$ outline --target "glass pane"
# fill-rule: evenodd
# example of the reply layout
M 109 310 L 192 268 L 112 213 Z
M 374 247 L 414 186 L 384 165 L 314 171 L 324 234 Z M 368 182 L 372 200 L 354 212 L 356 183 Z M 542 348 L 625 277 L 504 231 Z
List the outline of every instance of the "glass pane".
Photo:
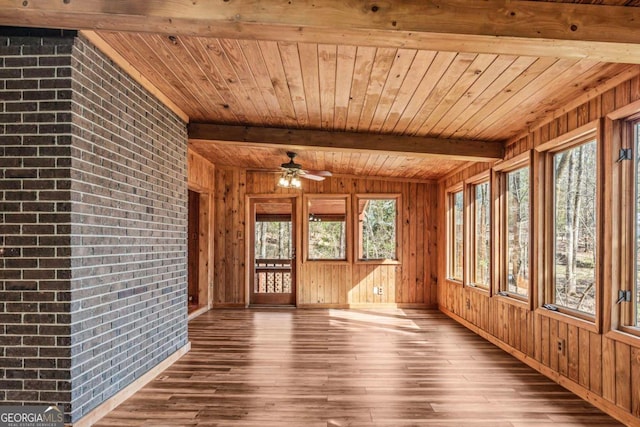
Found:
M 474 211 L 475 222 L 474 226 L 475 244 L 475 266 L 474 279 L 476 285 L 489 286 L 490 280 L 489 272 L 490 266 L 490 223 L 489 182 L 475 185 L 475 196 Z
M 346 260 L 346 199 L 342 198 L 330 199 L 332 198 L 319 198 L 317 199 L 310 199 L 308 203 L 308 259 L 315 260 Z
M 529 282 L 529 236 L 530 232 L 529 223 L 530 210 L 529 187 L 529 167 L 525 167 L 507 174 L 506 202 L 507 222 L 507 286 L 506 290 L 519 295 L 528 296 Z
M 453 243 L 452 266 L 452 278 L 459 280 L 463 280 L 463 237 L 464 233 L 463 224 L 464 209 L 463 198 L 463 192 L 461 191 L 453 194 Z
M 360 239 L 359 246 L 359 259 L 370 260 L 390 259 L 394 260 L 397 259 L 396 252 L 396 218 L 397 214 L 396 199 L 359 199 L 359 210 Z
M 635 140 L 636 166 L 635 171 L 636 175 L 635 179 L 636 195 L 636 249 L 635 253 L 636 259 L 636 278 L 635 301 L 636 306 L 635 309 L 635 325 L 640 327 L 640 245 L 640 193 L 639 189 L 640 183 L 640 122 L 635 127 Z
M 554 224 L 555 246 L 554 256 L 555 264 L 555 304 L 595 315 L 596 257 L 596 195 L 597 143 L 593 141 L 554 155 Z
M 291 212 L 292 208 L 290 203 L 257 203 L 256 208 L 255 231 L 255 253 L 256 263 L 260 263 L 260 260 L 286 259 L 290 259 L 292 251 L 291 224 Z

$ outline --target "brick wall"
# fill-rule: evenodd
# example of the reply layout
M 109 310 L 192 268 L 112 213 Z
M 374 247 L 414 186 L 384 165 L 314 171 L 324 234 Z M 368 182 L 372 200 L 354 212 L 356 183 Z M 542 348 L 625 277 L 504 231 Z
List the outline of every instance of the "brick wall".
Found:
M 74 45 L 72 68 L 73 110 L 72 179 L 72 323 L 71 327 L 73 419 L 77 419 L 130 383 L 187 343 L 186 261 L 187 215 L 186 126 L 177 117 L 107 59 L 95 48 L 80 38 Z
M 71 127 L 70 118 L 72 38 L 28 38 L 0 36 L 0 249 L 4 252 L 0 260 L 0 400 L 8 403 L 39 402 L 62 404 L 69 410 L 71 401 L 70 364 L 71 359 L 70 336 L 70 274 L 71 260 L 70 245 Z
M 186 131 L 185 124 L 82 38 L 0 36 L 0 140 L 1 192 L 0 265 L 2 269 L 0 294 L 0 401 L 7 403 L 64 403 L 68 422 L 77 420 L 186 344 L 186 192 Z

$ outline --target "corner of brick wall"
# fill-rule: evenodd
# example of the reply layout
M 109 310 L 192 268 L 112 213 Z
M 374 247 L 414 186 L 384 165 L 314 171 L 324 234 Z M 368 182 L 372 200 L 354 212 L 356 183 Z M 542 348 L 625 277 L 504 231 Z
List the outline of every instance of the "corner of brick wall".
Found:
M 186 262 L 187 209 L 186 158 L 187 137 L 185 124 L 92 46 L 80 37 L 5 36 L 0 33 L 0 250 L 0 401 L 6 404 L 59 404 L 65 406 L 66 422 L 75 421 L 137 379 L 187 343 Z
M 71 253 L 69 249 L 70 237 L 70 168 L 71 126 L 69 113 L 71 93 L 70 73 L 72 38 L 12 37 L 0 35 L 0 247 L 3 252 L 0 261 L 0 399 L 6 404 L 33 404 L 38 402 L 63 405 L 69 412 L 71 399 L 70 296 Z

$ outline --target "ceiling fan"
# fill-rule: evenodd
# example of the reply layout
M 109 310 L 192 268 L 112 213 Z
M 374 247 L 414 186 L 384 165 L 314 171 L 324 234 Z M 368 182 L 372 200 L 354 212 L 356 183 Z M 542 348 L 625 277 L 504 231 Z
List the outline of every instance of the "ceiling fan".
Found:
M 327 177 L 332 176 L 332 173 L 328 171 L 310 170 L 304 170 L 300 164 L 294 162 L 297 153 L 289 151 L 285 154 L 289 157 L 289 161 L 281 164 L 282 173 L 278 182 L 279 186 L 287 188 L 293 187 L 294 188 L 301 188 L 301 183 L 299 178 L 303 178 L 318 181 L 322 181 Z

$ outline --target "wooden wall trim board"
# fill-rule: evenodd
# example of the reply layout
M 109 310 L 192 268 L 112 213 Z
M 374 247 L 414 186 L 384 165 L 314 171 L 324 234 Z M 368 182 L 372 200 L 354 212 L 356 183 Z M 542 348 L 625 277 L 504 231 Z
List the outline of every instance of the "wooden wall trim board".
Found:
M 194 311 L 190 313 L 189 314 L 187 320 L 190 321 L 196 318 L 202 314 L 203 314 L 211 309 L 212 308 L 208 305 Z
M 621 422 L 629 426 L 638 425 L 639 420 L 613 403 L 594 393 L 577 382 L 571 380 L 546 366 L 527 354 L 517 350 L 498 338 L 443 307 L 439 306 L 440 311 L 483 338 L 492 343 L 521 361 L 567 389 L 615 418 Z
M 247 308 L 248 306 L 249 305 L 243 302 L 241 303 L 215 303 L 212 305 L 212 309 L 228 309 Z
M 208 308 L 212 307 L 213 297 L 215 250 L 213 242 L 215 213 L 215 203 L 214 199 L 215 185 L 214 178 L 215 166 L 201 155 L 188 148 L 187 153 L 187 182 L 189 189 L 200 193 L 200 218 L 199 223 L 200 227 L 199 250 L 200 255 L 199 266 L 199 305 L 203 304 Z
M 118 2 L 105 9 L 102 0 L 90 0 L 63 3 L 53 0 L 26 2 L 15 0 L 1 0 L 0 5 L 0 24 L 86 30 L 141 31 L 171 34 L 304 42 L 336 43 L 351 40 L 357 44 L 412 48 L 425 48 L 446 51 L 465 51 L 505 54 L 527 54 L 536 56 L 586 58 L 607 62 L 629 63 L 640 60 L 640 40 L 636 26 L 640 19 L 640 10 L 632 7 L 554 3 L 514 0 L 506 3 L 500 0 L 477 1 L 469 0 L 440 0 L 426 3 L 419 0 L 379 4 L 368 7 L 339 0 L 327 0 L 319 4 L 270 0 L 262 1 L 259 8 L 252 2 L 195 2 L 188 0 L 147 0 L 143 6 L 135 2 Z
M 371 176 L 367 176 L 366 179 L 370 181 L 377 181 L 409 183 L 416 183 L 432 185 L 436 185 L 439 180 L 427 179 L 413 178 L 393 177 Z M 332 176 L 334 178 L 351 179 L 363 179 L 362 175 L 349 174 L 337 173 L 333 173 Z M 271 171 L 262 169 L 248 168 L 247 172 L 269 173 L 273 174 L 275 180 L 275 175 L 282 173 L 280 170 L 275 170 Z M 465 163 L 463 169 L 468 167 L 469 163 Z
M 550 150 L 555 151 L 560 150 L 567 144 L 573 144 L 575 140 L 583 138 L 591 134 L 595 137 L 597 134 L 600 128 L 601 119 L 597 119 L 575 129 L 570 130 L 558 136 L 543 143 L 538 144 L 534 148 L 536 151 L 541 152 Z
M 189 341 L 187 344 L 169 356 L 138 379 L 107 400 L 76 422 L 72 424 L 72 427 L 90 427 L 150 382 L 154 380 L 157 376 L 191 350 L 191 344 Z
M 188 130 L 190 141 L 204 142 L 209 141 L 219 143 L 247 145 L 253 143 L 257 146 L 284 147 L 290 150 L 310 149 L 333 152 L 392 152 L 398 155 L 409 155 L 415 157 L 441 157 L 451 160 L 476 161 L 488 161 L 503 158 L 504 146 L 503 142 L 432 138 L 417 136 L 409 136 L 386 134 L 366 134 L 355 132 L 337 132 L 320 130 L 249 127 L 201 123 L 190 123 Z
M 132 78 L 157 98 L 161 102 L 172 111 L 186 123 L 189 123 L 189 116 L 150 81 L 138 70 L 112 47 L 101 37 L 95 31 L 85 31 L 79 33 L 100 50 L 116 64 L 121 68 Z
M 415 183 L 433 185 L 437 184 L 436 180 L 425 179 L 413 178 L 389 177 L 385 177 L 367 176 L 366 179 L 372 181 L 377 180 L 387 182 Z M 363 177 L 361 176 L 349 174 L 342 174 L 338 173 L 331 175 L 335 178 L 363 179 Z
M 624 119 L 624 118 L 638 114 L 640 111 L 640 100 L 635 100 L 637 101 L 632 102 L 625 106 L 609 113 L 606 117 L 609 119 L 614 120 Z

